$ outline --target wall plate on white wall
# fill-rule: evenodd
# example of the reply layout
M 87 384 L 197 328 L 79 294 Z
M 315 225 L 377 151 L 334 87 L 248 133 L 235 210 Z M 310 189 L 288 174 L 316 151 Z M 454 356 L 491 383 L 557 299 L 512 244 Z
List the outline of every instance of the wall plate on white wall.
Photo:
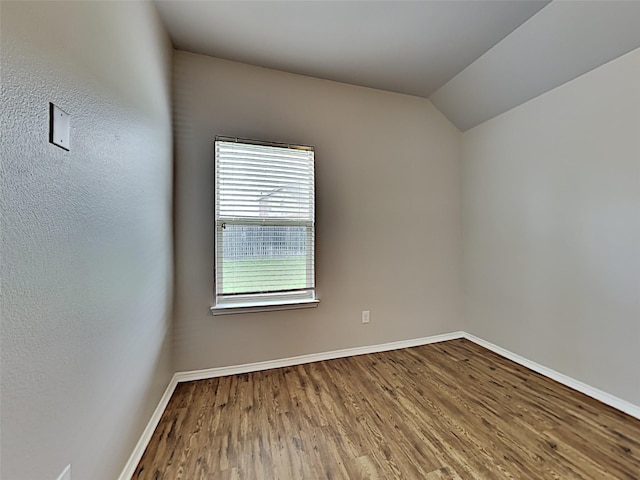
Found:
M 68 151 L 70 148 L 70 115 L 52 103 L 50 103 L 50 130 L 49 139 L 50 143 L 54 144 Z

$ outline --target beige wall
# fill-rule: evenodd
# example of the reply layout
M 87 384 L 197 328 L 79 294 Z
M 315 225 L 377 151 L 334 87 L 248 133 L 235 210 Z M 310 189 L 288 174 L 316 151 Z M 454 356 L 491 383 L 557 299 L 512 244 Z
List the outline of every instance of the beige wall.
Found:
M 167 334 L 170 322 L 172 290 L 171 192 L 172 182 L 170 84 L 171 46 L 151 3 L 135 2 L 1 2 L 2 85 L 0 95 L 1 142 L 0 209 L 2 215 L 1 266 L 1 479 L 6 480 L 54 480 L 70 462 L 73 480 L 112 480 L 118 476 L 170 378 Z M 52 101 L 71 114 L 71 152 L 66 152 L 48 143 L 48 104 Z
M 464 280 L 467 328 L 472 333 L 530 359 L 640 406 L 640 199 L 640 50 L 636 50 L 463 134 Z
M 179 371 L 245 363 L 439 334 L 460 329 L 459 267 L 461 254 L 461 223 L 458 148 L 461 134 L 425 99 L 304 77 L 178 51 L 174 54 L 174 99 L 176 156 L 176 253 L 175 368 Z M 211 317 L 213 278 L 213 142 L 215 134 L 314 145 L 316 149 L 317 210 L 317 289 L 321 304 L 315 309 Z M 371 310 L 371 324 L 361 325 L 361 310 Z

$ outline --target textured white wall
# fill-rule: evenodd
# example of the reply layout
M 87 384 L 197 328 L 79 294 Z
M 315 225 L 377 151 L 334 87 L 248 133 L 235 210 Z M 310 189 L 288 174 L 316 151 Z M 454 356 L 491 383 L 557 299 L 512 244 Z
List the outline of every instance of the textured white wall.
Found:
M 419 337 L 457 330 L 461 328 L 459 275 L 461 252 L 461 223 L 458 149 L 461 135 L 427 100 L 285 73 L 178 51 L 174 56 L 174 101 L 176 141 L 176 265 L 175 370 L 186 370 L 236 364 Z M 317 288 L 321 304 L 315 309 L 212 317 L 209 312 L 213 294 L 213 141 L 216 134 L 312 145 L 316 146 L 317 220 Z M 361 310 L 371 310 L 371 324 L 361 325 Z
M 470 332 L 521 355 L 640 406 L 640 188 L 640 49 L 628 54 L 473 129 L 463 135 L 463 181 L 464 265 L 467 327 Z
M 0 211 L 2 215 L 1 271 L 1 363 L 2 480 L 52 480 L 71 462 L 74 479 L 113 479 L 118 475 L 170 378 L 167 334 L 170 322 L 172 290 L 171 190 L 172 182 L 170 85 L 171 45 L 150 2 L 1 2 L 2 87 L 0 113 L 2 122 Z M 50 100 L 71 114 L 71 152 L 66 152 L 48 143 L 48 104 Z

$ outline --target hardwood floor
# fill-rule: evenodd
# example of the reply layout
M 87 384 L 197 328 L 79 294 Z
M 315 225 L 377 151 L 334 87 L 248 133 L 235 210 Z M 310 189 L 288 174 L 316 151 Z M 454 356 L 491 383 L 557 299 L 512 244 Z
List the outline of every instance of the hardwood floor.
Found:
M 414 479 L 437 480 L 498 479 L 640 479 L 640 421 L 533 372 L 464 339 L 432 345 L 179 384 L 134 475 L 133 479 L 217 479 Z

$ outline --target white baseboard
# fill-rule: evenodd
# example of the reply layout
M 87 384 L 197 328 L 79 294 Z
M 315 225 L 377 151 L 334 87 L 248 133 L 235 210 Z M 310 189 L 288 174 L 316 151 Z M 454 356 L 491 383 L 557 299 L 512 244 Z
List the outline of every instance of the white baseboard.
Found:
M 490 350 L 510 360 L 582 393 L 623 412 L 633 417 L 640 419 L 640 407 L 612 395 L 545 366 L 539 364 L 503 348 L 493 344 L 471 334 L 464 332 L 464 338 Z
M 126 464 L 118 480 L 131 480 L 149 442 L 178 383 L 196 380 L 200 380 L 217 377 L 303 364 L 319 361 L 380 352 L 417 346 L 465 337 L 463 331 L 452 333 L 375 345 L 350 348 L 332 351 L 240 365 L 181 372 L 177 372 L 172 378 Z
M 138 464 L 178 383 L 212 378 L 264 370 L 352 356 L 381 352 L 430 344 L 461 338 L 465 338 L 470 341 L 486 348 L 504 357 L 558 382 L 585 394 L 634 417 L 640 419 L 640 407 L 623 400 L 523 357 L 466 332 L 459 331 L 446 334 L 374 345 L 344 349 L 239 365 L 181 372 L 177 372 L 172 378 L 124 468 L 118 480 L 130 480 L 134 474 Z
M 192 381 L 264 370 L 334 359 L 412 347 L 456 339 L 464 337 L 464 331 L 445 334 L 367 346 L 349 348 L 325 352 L 297 356 L 273 360 L 226 367 L 222 367 L 182 372 L 176 374 L 178 382 Z
M 153 434 L 161 418 L 178 383 L 177 376 L 174 374 L 163 394 L 149 421 L 142 434 L 118 479 L 119 480 L 131 480 L 135 472 L 135 470 L 142 457 Z

